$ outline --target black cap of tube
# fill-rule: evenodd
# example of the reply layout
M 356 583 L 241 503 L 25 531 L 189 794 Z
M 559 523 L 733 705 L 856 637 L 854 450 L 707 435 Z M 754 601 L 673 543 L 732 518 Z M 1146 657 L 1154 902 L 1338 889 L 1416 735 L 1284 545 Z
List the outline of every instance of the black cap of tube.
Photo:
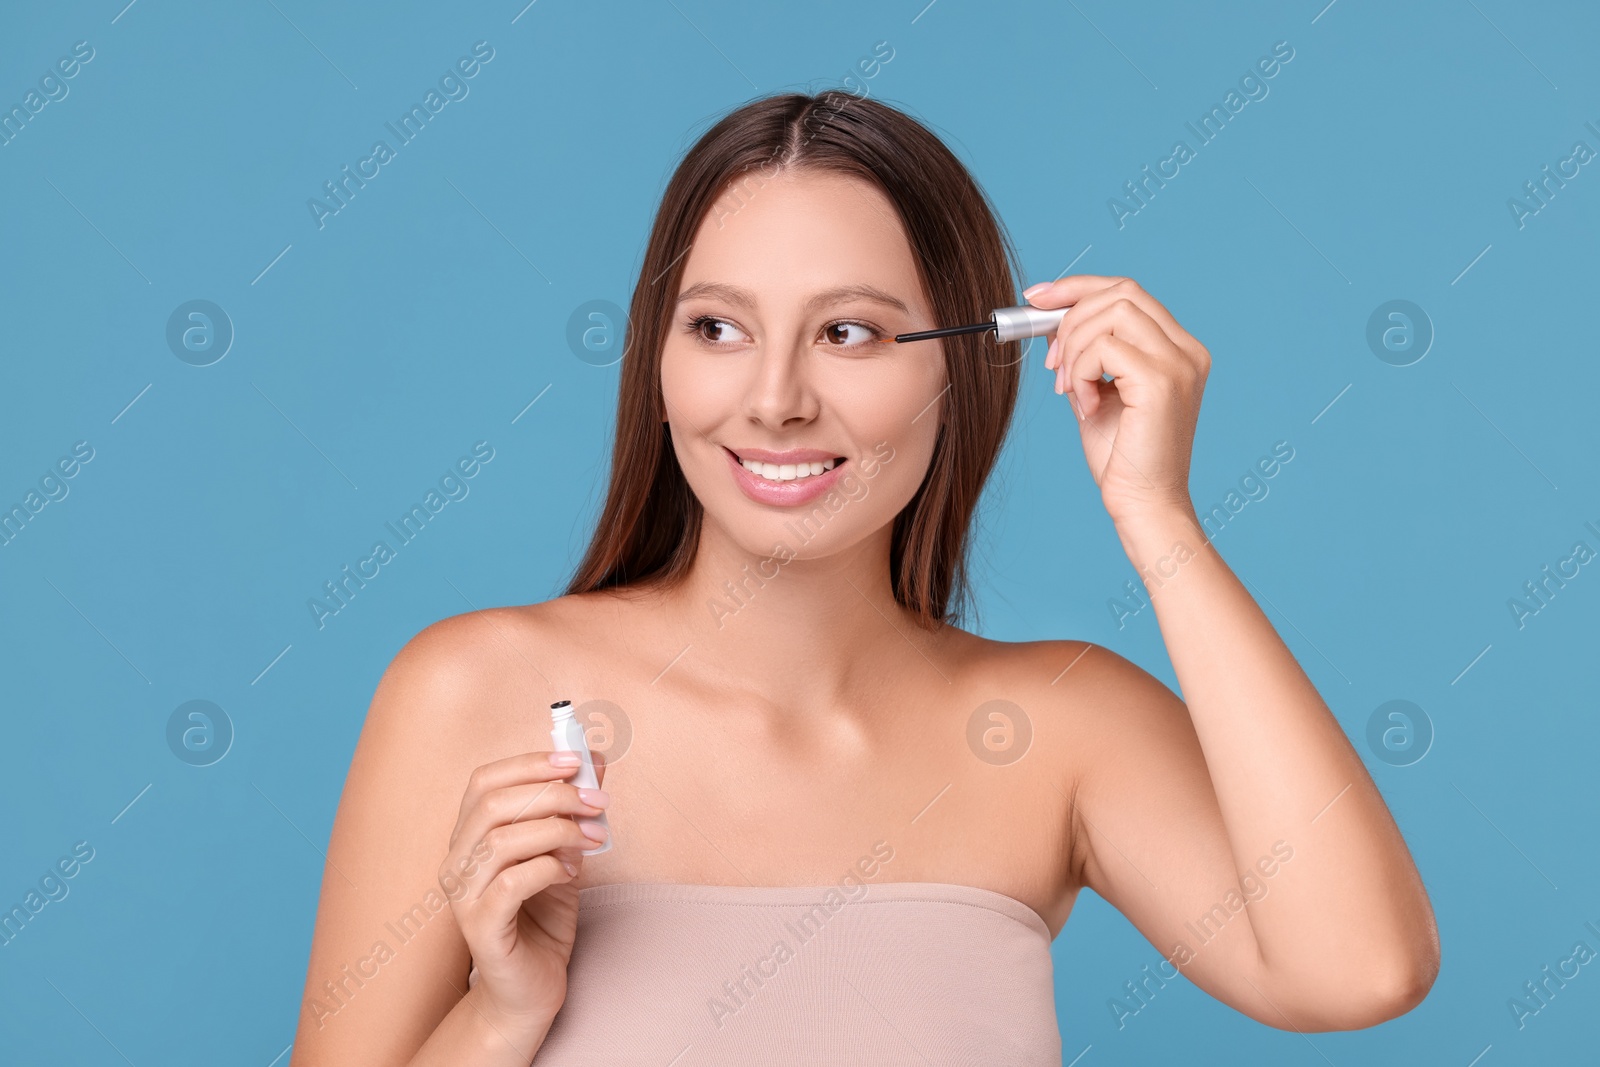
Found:
M 554 703 L 550 706 L 551 710 L 572 704 L 570 700 L 561 700 Z

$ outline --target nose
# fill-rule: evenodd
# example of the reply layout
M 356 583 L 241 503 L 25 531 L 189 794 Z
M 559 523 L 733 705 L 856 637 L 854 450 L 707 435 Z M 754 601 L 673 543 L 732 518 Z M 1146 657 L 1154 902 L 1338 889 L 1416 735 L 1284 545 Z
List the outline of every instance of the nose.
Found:
M 747 416 L 776 430 L 816 419 L 820 403 L 814 384 L 815 363 L 810 344 L 802 337 L 788 342 L 782 332 L 776 332 L 760 345 L 752 361 L 745 402 Z

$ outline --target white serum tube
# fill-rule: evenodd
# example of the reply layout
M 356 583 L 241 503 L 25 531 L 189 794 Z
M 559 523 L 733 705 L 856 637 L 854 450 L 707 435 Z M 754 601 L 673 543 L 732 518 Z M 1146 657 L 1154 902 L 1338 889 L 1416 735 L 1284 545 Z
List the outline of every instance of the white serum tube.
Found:
M 567 780 L 579 788 L 596 789 L 600 787 L 582 725 L 577 721 L 570 700 L 561 700 L 551 705 L 553 751 L 577 752 L 581 761 L 575 773 Z M 584 816 L 583 820 L 597 822 L 607 829 L 607 839 L 596 848 L 582 851 L 581 855 L 590 856 L 606 852 L 612 847 L 612 837 L 606 815 L 603 810 L 598 816 Z

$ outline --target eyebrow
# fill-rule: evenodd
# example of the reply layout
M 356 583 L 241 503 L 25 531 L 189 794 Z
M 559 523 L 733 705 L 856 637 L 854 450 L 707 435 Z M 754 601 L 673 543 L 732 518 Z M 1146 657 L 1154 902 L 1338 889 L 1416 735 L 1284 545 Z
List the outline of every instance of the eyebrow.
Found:
M 829 288 L 813 294 L 804 306 L 804 310 L 811 312 L 848 299 L 863 299 L 894 308 L 905 314 L 911 313 L 904 301 L 874 286 L 863 284 L 852 284 Z M 719 297 L 745 309 L 753 308 L 755 301 L 754 295 L 748 290 L 730 284 L 713 282 L 699 282 L 685 289 L 678 297 L 678 304 L 697 297 Z

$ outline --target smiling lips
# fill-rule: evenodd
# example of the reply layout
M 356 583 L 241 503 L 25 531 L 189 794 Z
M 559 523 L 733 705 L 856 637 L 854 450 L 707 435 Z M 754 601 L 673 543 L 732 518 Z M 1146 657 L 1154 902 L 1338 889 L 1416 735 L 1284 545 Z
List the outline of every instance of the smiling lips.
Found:
M 777 506 L 793 506 L 810 502 L 828 491 L 842 476 L 840 472 L 848 462 L 846 458 L 815 449 L 796 449 L 779 452 L 756 448 L 744 448 L 737 452 L 723 447 L 733 478 L 746 496 L 757 502 Z

